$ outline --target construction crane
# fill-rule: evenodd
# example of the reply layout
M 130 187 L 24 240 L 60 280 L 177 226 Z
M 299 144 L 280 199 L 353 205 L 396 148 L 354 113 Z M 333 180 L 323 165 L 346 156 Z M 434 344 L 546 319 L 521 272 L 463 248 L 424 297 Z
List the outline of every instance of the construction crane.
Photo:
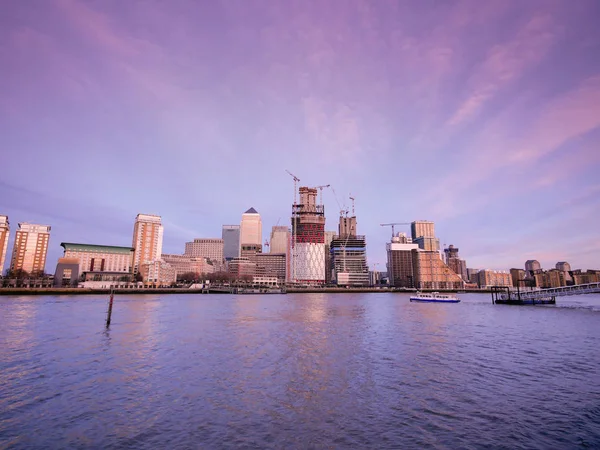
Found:
M 380 224 L 380 226 L 391 226 L 392 230 L 392 237 L 396 236 L 395 235 L 395 225 L 409 225 L 412 223 L 387 223 L 385 224 Z
M 354 218 L 355 214 L 355 207 L 354 205 L 355 199 L 350 192 L 349 197 L 352 202 L 352 215 Z
M 294 181 L 294 205 L 296 205 L 297 193 L 297 183 L 300 182 L 300 179 L 293 174 L 288 170 L 286 168 L 286 172 L 293 177 Z
M 266 238 L 263 246 L 266 247 L 270 247 L 270 244 L 268 240 Z
M 345 213 L 347 217 L 348 211 L 345 207 L 345 205 L 343 209 L 338 199 L 335 191 L 333 187 L 331 187 L 331 189 L 334 195 L 335 200 L 338 205 L 340 212 L 340 216 L 341 218 L 344 214 Z
M 321 206 L 323 204 L 323 200 L 322 196 L 323 188 L 327 188 L 330 187 L 330 184 L 326 184 L 328 185 L 324 185 L 316 186 L 316 188 L 320 190 L 320 202 Z

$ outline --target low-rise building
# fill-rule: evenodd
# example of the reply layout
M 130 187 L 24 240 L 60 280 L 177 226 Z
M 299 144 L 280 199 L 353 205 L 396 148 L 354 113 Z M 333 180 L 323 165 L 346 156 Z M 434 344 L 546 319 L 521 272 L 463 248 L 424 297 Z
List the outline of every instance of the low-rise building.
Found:
M 198 238 L 185 244 L 185 250 L 184 255 L 188 257 L 201 258 L 206 258 L 219 264 L 223 262 L 224 258 L 223 252 L 224 250 L 224 240 L 216 238 Z
M 61 245 L 64 250 L 64 258 L 78 259 L 79 263 L 80 273 L 87 272 L 107 272 L 130 273 L 132 269 L 134 249 L 132 247 L 112 246 L 63 242 Z
M 178 277 L 187 273 L 204 274 L 215 273 L 215 267 L 213 263 L 206 258 L 198 257 L 200 258 L 189 257 L 184 255 L 168 254 L 162 254 L 161 259 L 175 268 Z
M 494 286 L 512 286 L 512 279 L 510 273 L 504 271 L 500 271 L 485 269 L 478 271 L 478 286 L 481 288 L 490 288 Z
M 140 267 L 140 272 L 146 285 L 151 285 L 155 287 L 170 286 L 176 282 L 177 272 L 174 267 L 162 260 L 154 260 L 146 263 L 142 263 Z
M 254 261 L 256 264 L 256 275 L 268 277 L 275 277 L 278 281 L 281 284 L 285 283 L 287 270 L 286 257 L 286 253 L 258 253 L 254 255 Z M 247 258 L 251 261 L 253 259 Z

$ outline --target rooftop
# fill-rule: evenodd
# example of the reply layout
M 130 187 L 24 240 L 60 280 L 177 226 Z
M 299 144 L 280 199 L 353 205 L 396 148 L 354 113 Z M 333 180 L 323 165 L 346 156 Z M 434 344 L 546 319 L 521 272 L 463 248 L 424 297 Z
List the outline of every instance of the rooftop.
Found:
M 82 252 L 98 252 L 119 253 L 128 254 L 135 250 L 131 247 L 113 246 L 98 245 L 90 244 L 70 243 L 66 243 L 64 242 L 60 244 L 66 251 L 68 250 Z

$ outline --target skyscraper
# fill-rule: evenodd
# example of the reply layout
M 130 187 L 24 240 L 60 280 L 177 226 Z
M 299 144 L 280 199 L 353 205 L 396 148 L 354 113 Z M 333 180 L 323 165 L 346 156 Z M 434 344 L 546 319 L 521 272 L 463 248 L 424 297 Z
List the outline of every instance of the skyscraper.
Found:
M 25 223 L 19 223 L 15 236 L 15 240 L 10 267 L 11 271 L 23 270 L 31 274 L 39 274 L 44 272 L 51 226 Z
M 286 278 L 286 282 L 289 277 L 291 272 L 290 262 L 291 260 L 290 254 L 291 246 L 291 232 L 287 226 L 273 226 L 272 229 L 270 239 L 270 253 L 275 254 L 285 254 Z
M 413 260 L 418 247 L 416 243 L 409 242 L 409 239 L 403 234 L 399 233 L 398 236 L 393 236 L 391 242 L 386 244 L 387 258 L 387 271 L 391 286 L 409 288 L 414 288 L 417 282 Z
M 460 259 L 459 254 L 459 249 L 451 245 L 447 248 L 443 250 L 446 256 L 446 264 L 457 274 L 465 281 L 468 281 L 468 277 L 466 264 L 465 260 Z
M 252 207 L 245 212 L 242 216 L 242 220 L 240 226 L 240 245 L 242 246 L 246 244 L 251 245 L 260 245 L 262 249 L 262 224 L 260 214 Z
M 161 223 L 161 217 L 156 215 L 138 214 L 134 226 L 132 245 L 134 249 L 133 264 L 133 273 L 136 274 L 140 271 L 140 266 L 145 263 L 160 259 L 162 253 L 163 233 L 163 227 Z
M 323 205 L 317 205 L 317 188 L 299 187 L 300 202 L 293 205 L 292 218 L 292 282 L 325 283 L 325 242 L 324 238 L 325 218 Z
M 228 261 L 232 259 L 240 256 L 240 225 L 222 225 L 223 255 L 224 259 Z
M 0 215 L 0 277 L 3 274 L 9 237 L 10 231 L 8 217 L 4 215 Z
M 439 252 L 440 249 L 439 240 L 435 237 L 434 222 L 426 221 L 415 221 L 411 223 L 411 233 L 413 242 L 418 244 L 419 248 L 423 250 L 435 252 Z

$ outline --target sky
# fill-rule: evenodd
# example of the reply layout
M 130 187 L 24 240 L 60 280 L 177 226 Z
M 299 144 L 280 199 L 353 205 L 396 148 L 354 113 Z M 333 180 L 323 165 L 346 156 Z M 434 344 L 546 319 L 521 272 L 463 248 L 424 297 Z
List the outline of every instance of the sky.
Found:
M 0 2 L 0 214 L 9 215 L 11 230 L 8 259 L 18 222 L 47 224 L 52 227 L 46 270 L 52 274 L 63 242 L 131 246 L 134 219 L 138 213 L 162 215 L 164 229 L 163 253 L 183 253 L 186 240 L 203 237 L 220 237 L 222 224 L 239 224 L 243 212 L 253 206 L 262 216 L 264 240 L 272 226 L 289 224 L 295 186 L 287 168 L 307 186 L 332 185 L 323 192 L 328 230 L 336 230 L 340 209 L 351 208 L 350 193 L 354 197 L 359 234 L 366 234 L 370 268 L 385 271 L 385 245 L 392 231 L 380 223 L 433 220 L 442 245 L 456 245 L 468 267 L 506 270 L 537 258 L 545 269 L 567 260 L 574 269 L 600 269 L 600 4 L 597 0 L 555 1 L 232 0 L 199 2 L 195 0 L 33 0 Z M 411 232 L 403 224 L 396 231 Z

